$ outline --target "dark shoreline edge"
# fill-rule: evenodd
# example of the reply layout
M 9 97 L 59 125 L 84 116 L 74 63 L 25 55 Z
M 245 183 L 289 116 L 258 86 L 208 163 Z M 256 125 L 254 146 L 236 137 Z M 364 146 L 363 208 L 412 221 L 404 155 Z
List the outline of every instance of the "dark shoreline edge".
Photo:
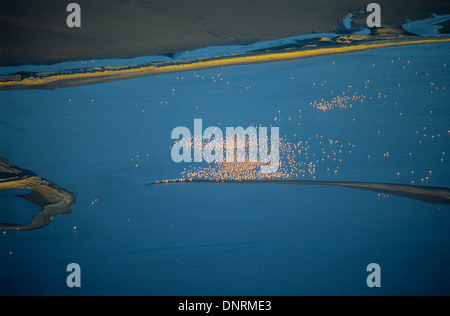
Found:
M 24 199 L 42 208 L 41 212 L 35 215 L 32 220 L 28 225 L 22 225 L 11 223 L 0 223 L 0 231 L 34 230 L 42 228 L 51 224 L 53 216 L 73 213 L 72 206 L 76 201 L 75 195 L 53 183 L 38 176 L 31 171 L 19 168 L 0 155 L 0 190 L 25 189 L 31 189 L 32 193 L 25 195 L 17 196 Z
M 194 179 L 190 180 L 173 180 L 150 183 L 145 186 L 168 184 L 185 183 L 234 184 L 269 184 L 302 185 L 331 186 L 343 187 L 376 192 L 385 194 L 389 194 L 417 200 L 430 204 L 437 205 L 450 205 L 450 188 L 421 186 L 398 184 L 383 183 L 345 182 L 321 181 L 316 181 L 278 180 L 207 180 Z

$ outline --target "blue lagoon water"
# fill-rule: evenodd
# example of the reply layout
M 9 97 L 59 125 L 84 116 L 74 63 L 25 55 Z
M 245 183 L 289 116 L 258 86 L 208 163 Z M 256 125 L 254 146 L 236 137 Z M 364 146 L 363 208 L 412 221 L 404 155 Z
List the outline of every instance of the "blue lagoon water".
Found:
M 376 182 L 450 187 L 450 123 L 449 90 L 450 44 L 436 44 L 381 49 L 349 54 L 256 65 L 237 66 L 163 75 L 95 85 L 46 91 L 0 91 L 1 110 L 0 115 L 1 155 L 21 167 L 32 171 L 74 193 L 77 198 L 73 214 L 55 217 L 52 225 L 37 231 L 6 232 L 0 236 L 0 294 L 63 295 L 392 295 L 450 294 L 450 207 L 372 192 L 332 187 L 265 184 L 182 184 L 144 186 L 151 182 L 179 177 L 184 169 L 193 168 L 195 164 L 176 164 L 171 160 L 172 130 L 181 125 L 193 130 L 194 119 L 202 118 L 204 126 L 278 126 L 286 142 L 306 144 L 307 152 L 297 156 L 297 163 L 314 163 L 314 172 L 305 174 L 305 180 Z M 377 262 L 382 268 L 382 288 L 371 289 L 366 286 L 366 266 Z M 74 261 L 82 267 L 82 288 L 68 289 L 66 266 Z M 324 111 L 313 104 L 331 105 Z M 2 208 L 6 200 L 3 193 L 0 197 Z

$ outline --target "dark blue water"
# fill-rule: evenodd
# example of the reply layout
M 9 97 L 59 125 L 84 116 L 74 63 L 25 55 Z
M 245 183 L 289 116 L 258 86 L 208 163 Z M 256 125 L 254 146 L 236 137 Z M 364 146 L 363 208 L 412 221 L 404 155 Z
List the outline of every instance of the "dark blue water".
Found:
M 8 233 L 2 237 L 2 247 L 15 252 L 9 256 L 3 255 L 2 294 L 34 294 L 179 295 L 345 295 L 436 294 L 448 293 L 449 233 L 450 208 L 446 207 L 438 211 L 436 207 L 396 197 L 380 198 L 374 193 L 339 188 L 263 185 L 230 185 L 182 184 L 141 189 L 134 193 L 130 190 L 125 191 L 130 201 L 139 201 L 120 208 L 115 207 L 122 198 L 112 199 L 92 209 L 86 214 L 77 213 L 58 218 L 55 224 L 42 230 L 33 232 Z M 82 271 L 82 289 L 67 289 L 65 267 L 72 262 L 80 264 Z M 366 284 L 367 265 L 373 262 L 380 264 L 382 271 L 382 289 L 369 289 Z M 79 225 L 74 232 L 71 226 L 74 222 Z
M 171 131 L 178 126 L 193 128 L 194 118 L 202 118 L 205 126 L 278 126 L 289 142 L 308 141 L 310 153 L 298 162 L 316 163 L 316 180 L 383 182 L 440 186 L 450 186 L 450 170 L 447 158 L 450 153 L 449 64 L 449 44 L 384 49 L 352 54 L 259 65 L 230 67 L 130 80 L 98 85 L 49 91 L 17 91 L 0 93 L 2 104 L 0 134 L 3 140 L 1 154 L 14 163 L 75 193 L 77 199 L 73 214 L 55 217 L 52 225 L 37 231 L 8 232 L 0 236 L 0 293 L 4 295 L 25 294 L 48 295 L 110 294 L 179 295 L 393 295 L 450 294 L 450 272 L 450 208 L 398 197 L 344 188 L 274 185 L 181 184 L 145 187 L 148 182 L 178 177 L 189 164 L 177 165 L 170 159 Z M 309 104 L 322 99 L 330 101 L 339 94 L 365 95 L 364 103 L 353 103 L 352 107 L 321 112 Z M 371 262 L 381 265 L 382 288 L 368 289 L 366 268 Z M 81 289 L 68 289 L 66 266 L 74 262 L 81 266 Z M 31 214 L 21 210 L 9 220 L 25 221 Z M 331 146 L 320 139 L 338 141 Z M 321 154 L 324 149 L 331 159 Z
M 40 212 L 41 208 L 24 199 L 19 197 L 21 195 L 25 195 L 31 193 L 31 190 L 9 190 L 5 191 L 0 191 L 0 223 L 13 223 L 25 225 L 30 223 L 32 219 L 36 214 Z

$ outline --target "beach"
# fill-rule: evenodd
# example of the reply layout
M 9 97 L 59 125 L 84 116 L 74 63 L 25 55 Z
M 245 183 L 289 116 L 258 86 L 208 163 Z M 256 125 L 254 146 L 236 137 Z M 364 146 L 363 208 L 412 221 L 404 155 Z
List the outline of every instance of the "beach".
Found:
M 196 70 L 219 67 L 281 61 L 337 54 L 342 54 L 386 47 L 440 43 L 450 42 L 450 38 L 434 38 L 430 39 L 394 37 L 385 38 L 374 36 L 368 36 L 363 39 L 359 38 L 355 41 L 345 38 L 345 44 L 340 43 L 338 38 L 334 47 L 328 44 L 325 48 L 315 45 L 311 48 L 294 51 L 278 51 L 270 53 L 252 53 L 239 55 L 185 60 L 178 62 L 161 62 L 156 65 L 152 64 L 126 67 L 91 68 L 73 71 L 65 71 L 49 73 L 35 73 L 28 75 L 19 74 L 5 77 L 0 79 L 0 90 L 45 89 L 52 89 L 96 84 L 142 77 Z

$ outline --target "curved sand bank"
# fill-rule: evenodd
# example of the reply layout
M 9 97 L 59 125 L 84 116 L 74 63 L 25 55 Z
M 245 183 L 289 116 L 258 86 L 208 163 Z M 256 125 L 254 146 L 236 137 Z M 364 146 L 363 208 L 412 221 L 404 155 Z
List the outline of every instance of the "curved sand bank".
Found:
M 42 211 L 34 216 L 31 222 L 27 225 L 22 225 L 7 223 L 0 223 L 0 230 L 6 231 L 11 230 L 33 230 L 42 228 L 52 223 L 52 217 L 63 214 L 69 214 L 73 212 L 71 207 L 75 202 L 75 196 L 71 193 L 51 182 L 41 178 L 32 172 L 27 170 L 22 169 L 14 165 L 4 158 L 0 156 L 0 190 L 27 189 L 33 190 L 31 194 L 19 196 L 41 207 Z
M 269 50 L 262 52 L 252 52 L 241 54 L 161 62 L 152 63 L 145 65 L 138 65 L 94 68 L 44 73 L 19 74 L 0 77 L 0 90 L 48 89 L 52 89 L 87 85 L 163 74 L 226 66 L 261 63 L 296 59 L 327 55 L 348 53 L 380 48 L 399 46 L 450 42 L 450 38 L 436 38 L 425 39 L 413 36 L 393 36 L 382 34 L 380 35 L 362 35 L 344 36 L 333 40 L 319 41 L 314 45 L 306 45 L 302 48 L 277 50 Z
M 213 183 L 236 184 L 279 184 L 302 185 L 311 185 L 336 186 L 377 192 L 387 194 L 395 195 L 417 200 L 431 204 L 442 205 L 450 205 L 450 188 L 418 186 L 397 184 L 377 183 L 340 182 L 320 181 L 306 181 L 284 180 L 249 180 L 245 181 L 235 180 L 204 180 L 194 179 L 192 180 L 174 180 L 151 183 L 149 185 L 167 184 L 176 183 Z
M 417 37 L 392 36 L 380 35 L 363 35 L 345 36 L 332 40 L 322 41 L 318 40 L 316 45 L 307 45 L 303 48 L 266 51 L 222 56 L 151 63 L 146 65 L 138 65 L 111 67 L 93 68 L 45 73 L 20 74 L 0 77 L 0 90 L 48 89 L 80 86 L 156 75 L 202 69 L 236 65 L 252 64 L 288 60 L 328 55 L 349 53 L 373 49 L 398 46 L 440 43 L 450 42 L 450 38 L 435 38 L 425 39 Z

